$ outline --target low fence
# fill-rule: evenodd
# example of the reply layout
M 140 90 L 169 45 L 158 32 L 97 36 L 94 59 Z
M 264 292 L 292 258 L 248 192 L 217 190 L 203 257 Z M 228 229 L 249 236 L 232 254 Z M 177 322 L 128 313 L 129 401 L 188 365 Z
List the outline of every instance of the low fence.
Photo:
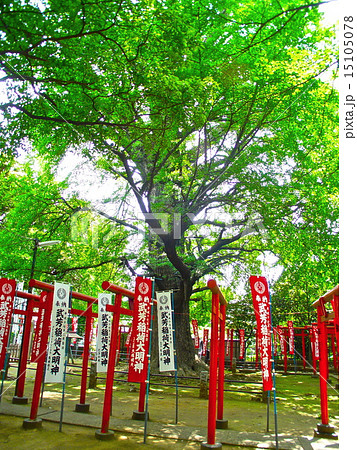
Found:
M 9 361 L 11 362 L 18 361 L 21 351 L 21 345 L 19 344 L 9 344 L 7 348 L 7 352 L 9 353 Z
M 231 385 L 236 385 L 238 389 L 233 389 L 229 388 L 223 390 L 226 392 L 231 392 L 249 394 L 255 395 L 262 394 L 262 382 L 246 380 L 236 380 L 226 379 L 224 383 Z M 174 375 L 155 374 L 151 373 L 150 376 L 150 386 L 172 387 L 176 387 Z M 178 382 L 179 383 L 177 387 L 184 389 L 201 389 L 201 377 L 177 376 Z M 127 378 L 127 372 L 125 371 L 115 370 L 114 375 L 114 381 L 121 383 L 128 383 Z M 67 364 L 67 368 L 71 368 L 70 375 L 77 376 L 81 376 L 82 374 L 80 366 L 73 364 Z M 96 374 L 96 379 L 105 381 L 107 377 Z M 242 386 L 246 386 L 247 387 L 242 389 Z M 186 382 L 186 384 L 182 384 L 182 382 Z M 93 361 L 93 366 L 96 366 Z M 88 370 L 94 370 L 90 368 Z

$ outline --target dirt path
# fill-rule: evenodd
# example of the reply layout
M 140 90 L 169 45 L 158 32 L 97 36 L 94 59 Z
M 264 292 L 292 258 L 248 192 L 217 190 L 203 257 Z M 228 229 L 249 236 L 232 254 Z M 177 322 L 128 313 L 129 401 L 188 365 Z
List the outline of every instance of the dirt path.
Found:
M 142 436 L 116 436 L 116 441 L 103 443 L 96 440 L 93 434 L 84 428 L 65 425 L 62 433 L 58 433 L 58 425 L 47 422 L 42 431 L 33 430 L 27 431 L 21 430 L 22 419 L 0 416 L 0 448 L 47 448 L 51 449 L 62 448 L 138 448 L 142 443 Z M 319 421 L 320 408 L 319 395 L 319 380 L 307 374 L 291 375 L 277 374 L 277 404 L 279 433 L 294 436 L 312 436 L 314 428 Z M 225 393 L 224 418 L 228 420 L 230 429 L 243 432 L 265 433 L 267 424 L 267 404 L 256 400 L 257 395 L 237 391 L 243 389 L 257 389 L 257 385 L 237 384 L 232 382 L 238 380 L 255 382 L 260 381 L 259 374 L 238 374 L 234 377 L 228 373 L 226 378 L 231 378 L 232 383 L 226 381 L 225 388 L 231 391 Z M 188 386 L 179 388 L 178 409 L 178 424 L 184 426 L 207 427 L 207 400 L 199 398 L 199 390 Z M 175 424 L 176 400 L 174 387 L 152 385 L 150 389 L 149 402 L 150 421 L 165 424 Z M 114 386 L 112 416 L 121 419 L 130 419 L 133 411 L 138 409 L 138 389 L 136 385 L 125 383 L 125 376 L 119 377 Z M 67 378 L 64 409 L 72 412 L 79 401 L 80 377 L 75 375 L 76 369 L 72 369 Z M 97 388 L 88 390 L 86 402 L 90 404 L 90 414 L 101 416 L 105 389 L 105 384 L 98 382 Z M 59 410 L 61 402 L 61 385 L 46 385 L 43 398 L 43 407 Z M 184 449 L 197 448 L 197 442 L 167 441 L 163 439 L 149 437 L 146 445 L 158 448 L 171 448 Z M 338 392 L 332 384 L 329 393 L 329 403 L 330 423 L 335 426 L 338 433 Z M 10 402 L 14 393 L 14 380 L 5 380 L 2 402 Z M 25 395 L 31 397 L 35 372 L 28 369 Z M 270 404 L 270 432 L 274 429 L 273 403 Z M 15 369 L 10 369 L 9 376 L 15 378 Z

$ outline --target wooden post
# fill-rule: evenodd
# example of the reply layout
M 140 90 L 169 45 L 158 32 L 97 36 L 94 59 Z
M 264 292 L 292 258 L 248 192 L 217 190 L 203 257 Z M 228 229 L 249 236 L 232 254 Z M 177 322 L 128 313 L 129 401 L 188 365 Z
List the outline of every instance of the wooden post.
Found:
M 259 345 L 258 338 L 259 340 L 258 334 L 258 330 L 256 327 L 255 332 L 255 370 L 258 370 L 259 366 Z
M 85 403 L 86 391 L 87 377 L 89 353 L 91 323 L 91 319 L 98 316 L 92 310 L 92 305 L 97 303 L 97 298 L 84 294 L 78 292 L 72 291 L 71 296 L 73 298 L 85 301 L 89 304 L 88 308 L 84 311 L 71 308 L 71 313 L 73 314 L 86 316 L 86 329 L 85 334 L 82 367 L 82 369 L 80 399 L 80 403 L 76 404 L 75 411 L 80 412 L 89 412 L 89 406 L 91 405 Z M 48 283 L 33 279 L 31 279 L 29 283 L 31 288 L 37 288 L 45 290 L 43 291 L 53 292 L 54 286 Z
M 90 349 L 89 350 L 90 342 L 90 337 L 92 329 L 92 316 L 93 318 L 92 310 L 92 306 L 94 302 L 91 302 L 89 306 L 85 313 L 86 318 L 85 327 L 84 347 L 83 351 L 82 368 L 81 384 L 80 397 L 80 402 L 76 404 L 75 409 L 76 412 L 81 412 L 88 413 L 90 406 L 86 401 L 87 378 L 88 366 L 89 355 Z
M 287 329 L 284 327 L 282 330 L 284 342 L 284 371 L 286 374 L 288 366 L 287 349 L 287 341 L 288 343 L 287 336 Z
M 97 298 L 76 292 L 72 292 L 72 298 L 73 298 L 85 301 L 88 303 L 88 308 L 84 311 L 71 308 L 71 314 L 82 315 L 86 316 L 84 343 L 82 363 L 81 388 L 80 391 L 80 401 L 76 404 L 75 409 L 76 412 L 88 413 L 90 408 L 90 404 L 86 402 L 87 379 L 88 377 L 88 365 L 90 353 L 90 338 L 92 330 L 92 323 L 93 319 L 99 315 L 93 312 L 92 305 L 99 303 Z
M 305 331 L 306 330 L 302 329 L 302 354 L 303 364 L 303 368 L 306 369 L 306 357 L 305 340 Z
M 320 320 L 323 314 L 321 311 L 321 307 L 319 305 L 318 310 L 318 316 L 319 338 L 320 363 L 319 367 L 320 371 L 320 391 L 321 413 L 321 423 L 324 425 L 328 425 L 328 401 L 327 390 L 328 368 L 328 356 L 327 341 L 326 324 Z
M 122 299 L 121 293 L 115 296 L 115 301 L 113 311 L 112 309 L 113 315 L 112 329 L 111 336 L 108 363 L 104 401 L 103 405 L 102 422 L 100 433 L 101 439 L 105 436 L 108 438 L 114 437 L 114 432 L 108 430 L 111 410 L 112 396 L 113 385 L 114 377 L 115 361 L 116 351 L 116 346 L 118 334 L 118 330 L 120 318 L 120 311 Z M 107 305 L 107 310 L 110 310 L 111 305 Z
M 219 333 L 218 350 L 218 398 L 217 411 L 216 428 L 220 429 L 224 429 L 228 428 L 228 420 L 223 419 L 224 397 L 224 379 L 225 357 L 225 343 L 224 338 L 225 332 L 226 310 L 226 304 L 220 304 L 220 312 L 218 318 Z
M 114 305 L 107 305 L 105 310 L 112 312 L 113 314 L 112 328 L 109 354 L 105 393 L 103 407 L 101 429 L 95 431 L 95 437 L 100 440 L 108 440 L 114 438 L 114 432 L 108 429 L 111 411 L 112 401 L 112 396 L 114 376 L 116 351 L 117 350 L 118 332 L 120 321 L 120 314 L 133 315 L 133 311 L 121 307 L 122 297 L 124 295 L 130 298 L 134 298 L 134 293 L 126 289 L 114 285 L 106 281 L 102 283 L 102 288 L 116 294 Z
M 328 407 L 328 393 L 327 389 L 328 369 L 328 357 L 327 334 L 327 329 L 326 324 L 329 320 L 334 319 L 334 313 L 329 313 L 326 311 L 325 304 L 332 301 L 336 295 L 338 297 L 339 287 L 337 286 L 327 293 L 312 305 L 317 309 L 317 317 L 319 336 L 319 347 L 320 365 L 319 369 L 320 387 L 321 422 L 317 424 L 317 429 L 313 430 L 316 437 L 323 437 L 333 439 L 337 439 L 337 436 L 334 431 L 335 431 L 333 426 L 329 424 Z
M 224 369 L 224 360 L 225 356 L 224 347 L 224 330 L 223 317 L 225 323 L 225 310 L 227 302 L 216 284 L 215 280 L 209 280 L 207 284 L 212 293 L 211 335 L 209 378 L 208 420 L 207 431 L 207 442 L 201 443 L 201 449 L 212 448 L 221 448 L 222 444 L 215 442 L 216 423 L 217 415 L 217 365 L 218 359 L 220 356 L 221 365 L 223 360 L 223 371 Z M 218 337 L 219 321 L 222 320 L 221 327 L 221 342 L 218 341 Z M 220 383 L 219 392 L 222 388 L 224 377 L 222 381 L 222 370 L 220 373 Z M 220 397 L 223 415 L 223 390 Z
M 52 310 L 53 296 L 53 292 L 50 292 L 46 297 L 44 297 L 40 304 L 40 308 L 45 308 L 45 312 L 43 322 L 40 350 L 34 384 L 31 408 L 30 414 L 30 418 L 23 421 L 23 428 L 28 429 L 37 428 L 41 428 L 42 420 L 37 418 L 38 409 L 41 392 L 41 387 L 43 380 L 44 369 L 46 360 L 46 348 L 50 329 L 49 331 Z
M 40 297 L 31 293 L 28 293 L 17 291 L 16 296 L 27 299 L 27 311 L 13 311 L 16 313 L 24 314 L 25 316 L 22 341 L 21 350 L 19 361 L 18 375 L 15 390 L 15 394 L 12 399 L 12 404 L 28 404 L 28 398 L 24 396 L 24 389 L 26 377 L 26 371 L 30 340 L 31 329 L 31 325 L 33 313 L 33 309 L 35 305 L 35 301 L 38 302 Z

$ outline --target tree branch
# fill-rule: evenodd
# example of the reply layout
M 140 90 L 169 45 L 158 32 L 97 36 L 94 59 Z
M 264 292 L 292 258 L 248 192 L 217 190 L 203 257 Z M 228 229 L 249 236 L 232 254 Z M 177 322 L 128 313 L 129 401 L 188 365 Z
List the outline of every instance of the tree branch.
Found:
M 201 254 L 199 259 L 202 260 L 206 260 L 208 257 L 222 249 L 224 247 L 232 243 L 237 241 L 243 237 L 247 235 L 251 234 L 257 231 L 258 226 L 263 223 L 260 222 L 260 223 L 255 226 L 255 228 L 246 228 L 236 235 L 230 238 L 222 239 L 220 234 L 220 237 L 214 245 L 209 249 L 205 251 Z
M 109 260 L 100 262 L 100 263 L 82 266 L 73 267 L 69 268 L 61 269 L 54 269 L 51 271 L 44 271 L 41 273 L 46 273 L 52 275 L 60 275 L 60 273 L 63 277 L 66 273 L 73 271 L 79 270 L 83 270 L 100 267 L 106 264 L 112 263 L 118 261 L 115 259 L 111 259 Z
M 0 105 L 0 110 L 6 111 L 9 108 L 14 108 L 22 112 L 32 119 L 54 122 L 55 123 L 66 123 L 71 125 L 82 126 L 93 126 L 97 125 L 111 127 L 116 128 L 125 129 L 136 121 L 136 118 L 130 121 L 125 123 L 108 122 L 99 119 L 95 121 L 81 121 L 77 120 L 67 119 L 63 117 L 57 117 L 43 116 L 35 114 L 29 111 L 25 108 L 19 105 L 12 103 L 8 103 L 6 104 Z

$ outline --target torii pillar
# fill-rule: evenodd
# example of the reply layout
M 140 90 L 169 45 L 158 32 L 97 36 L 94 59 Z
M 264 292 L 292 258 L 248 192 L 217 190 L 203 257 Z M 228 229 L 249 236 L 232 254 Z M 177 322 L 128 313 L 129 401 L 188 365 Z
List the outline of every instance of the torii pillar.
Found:
M 320 366 L 319 368 L 320 386 L 321 418 L 321 423 L 317 423 L 317 429 L 314 430 L 315 437 L 320 437 L 332 439 L 338 439 L 334 427 L 329 423 L 328 410 L 328 394 L 327 390 L 328 368 L 328 358 L 327 335 L 326 322 L 335 318 L 335 312 L 329 313 L 326 311 L 325 304 L 337 298 L 339 294 L 339 286 L 336 286 L 335 288 L 328 292 L 318 300 L 313 303 L 313 306 L 317 309 L 317 313 L 319 336 Z
M 210 363 L 209 372 L 209 389 L 208 412 L 207 442 L 201 442 L 201 449 L 222 448 L 222 444 L 215 441 L 216 428 L 227 428 L 228 422 L 223 419 L 223 401 L 224 379 L 224 360 L 225 356 L 224 347 L 224 335 L 225 317 L 227 302 L 225 298 L 214 280 L 210 279 L 207 284 L 212 293 L 211 337 Z M 217 407 L 217 390 L 218 392 L 218 410 Z M 218 362 L 219 360 L 219 370 L 217 375 Z

